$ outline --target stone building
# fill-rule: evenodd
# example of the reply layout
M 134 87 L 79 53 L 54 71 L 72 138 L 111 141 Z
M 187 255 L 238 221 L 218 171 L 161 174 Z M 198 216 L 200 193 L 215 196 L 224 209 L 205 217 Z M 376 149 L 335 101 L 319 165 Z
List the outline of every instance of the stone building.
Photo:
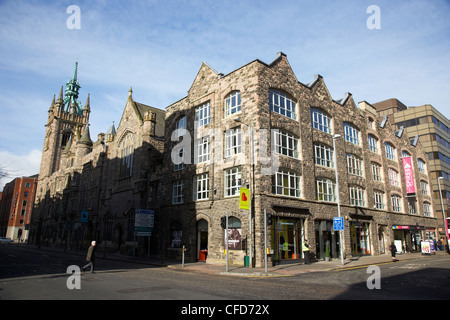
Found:
M 388 121 L 379 121 L 374 108 L 364 100 L 357 107 L 350 93 L 337 101 L 331 97 L 321 75 L 307 84 L 299 83 L 284 53 L 280 53 L 271 64 L 255 60 L 225 75 L 203 63 L 185 97 L 168 106 L 165 111 L 133 101 L 131 88 L 117 131 L 113 124 L 106 134 L 99 134 L 96 142 L 91 141 L 88 122 L 90 111 L 89 95 L 84 108 L 77 102 L 79 85 L 76 70 L 73 78 L 68 82 L 64 100 L 62 92 L 50 107 L 31 229 L 33 242 L 79 248 L 95 239 L 103 250 L 131 254 L 151 253 L 174 258 L 179 257 L 185 247 L 186 260 L 225 263 L 226 242 L 229 261 L 234 264 L 260 266 L 264 263 L 267 245 L 269 263 L 303 259 L 302 242 L 307 238 L 314 258 L 323 260 L 329 251 L 331 258 L 338 258 L 341 248 L 346 256 L 387 254 L 389 244 L 394 240 L 407 250 L 419 250 L 420 241 L 436 235 L 436 225 L 429 185 L 427 159 L 419 140 L 411 142 L 401 130 L 395 130 Z M 155 210 L 155 230 L 150 238 L 135 236 L 135 213 L 137 209 Z M 340 214 L 344 219 L 343 241 L 333 227 L 333 220 Z M 228 233 L 225 237 L 224 217 L 228 217 Z M 241 201 L 249 205 L 249 209 L 241 208 Z M 265 214 L 270 223 L 265 229 Z M 412 181 L 416 189 L 410 190 Z
M 49 112 L 34 210 L 32 220 L 32 232 L 31 241 L 38 244 L 60 246 L 75 249 L 88 245 L 91 240 L 97 240 L 98 246 L 105 251 L 111 251 L 129 254 L 143 254 L 149 252 L 149 244 L 156 249 L 156 241 L 152 242 L 142 237 L 135 237 L 134 229 L 135 209 L 156 209 L 157 203 L 156 195 L 159 176 L 156 167 L 161 165 L 161 156 L 163 151 L 164 119 L 164 111 L 133 101 L 131 88 L 117 130 L 113 122 L 106 134 L 100 133 L 95 143 L 91 139 L 89 130 L 90 96 L 83 108 L 77 100 L 80 86 L 77 80 L 77 64 L 73 78 L 67 83 L 64 99 L 62 87 L 58 100 L 53 99 Z
M 435 236 L 436 222 L 433 212 L 433 199 L 428 190 L 427 158 L 419 141 L 413 145 L 403 132 L 395 131 L 387 121 L 377 122 L 376 110 L 369 104 L 362 101 L 359 109 L 348 92 L 343 99 L 335 100 L 330 96 L 321 75 L 306 85 L 298 81 L 290 66 L 285 54 L 281 53 L 271 64 L 255 60 L 226 75 L 218 73 L 204 62 L 186 96 L 166 108 L 166 128 L 162 192 L 165 196 L 161 204 L 161 244 L 167 255 L 177 256 L 184 244 L 188 258 L 216 263 L 225 263 L 225 231 L 221 224 L 224 216 L 229 216 L 228 257 L 231 263 L 244 264 L 247 256 L 252 265 L 261 266 L 264 262 L 264 213 L 269 214 L 272 222 L 267 228 L 269 261 L 275 262 L 303 258 L 302 243 L 305 238 L 309 241 L 312 254 L 318 259 L 323 259 L 327 250 L 333 258 L 337 258 L 342 244 L 344 255 L 376 255 L 388 252 L 388 245 L 396 239 L 406 250 L 419 250 L 420 240 Z M 402 158 L 410 156 L 416 190 L 407 192 Z M 338 232 L 333 231 L 333 218 L 338 216 L 338 198 L 345 227 L 341 244 Z M 250 210 L 240 209 L 240 187 L 250 188 Z M 336 169 L 338 176 L 338 187 L 336 183 Z
M 397 99 L 394 98 L 371 104 L 376 108 L 378 118 L 388 115 L 388 121 L 398 130 L 403 129 L 408 137 L 412 139 L 418 137 L 427 155 L 431 191 L 435 200 L 435 206 L 434 211 L 436 214 L 439 230 L 439 236 L 445 244 L 447 243 L 449 218 L 448 217 L 448 209 L 450 202 L 450 120 L 437 109 L 431 105 L 426 105 L 411 107 L 407 107 Z M 443 209 L 445 214 L 443 218 Z M 445 224 L 444 219 L 447 221 Z

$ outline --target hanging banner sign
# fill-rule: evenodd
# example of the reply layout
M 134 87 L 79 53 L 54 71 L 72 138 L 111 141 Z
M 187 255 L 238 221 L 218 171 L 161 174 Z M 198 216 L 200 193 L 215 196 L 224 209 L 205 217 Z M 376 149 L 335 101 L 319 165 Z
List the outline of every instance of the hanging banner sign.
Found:
M 404 157 L 402 158 L 404 171 L 405 176 L 406 190 L 407 193 L 416 193 L 415 182 L 413 168 L 412 162 L 412 158 L 410 157 Z
M 249 189 L 245 188 L 240 188 L 240 197 L 239 208 L 249 210 L 250 202 L 250 200 Z

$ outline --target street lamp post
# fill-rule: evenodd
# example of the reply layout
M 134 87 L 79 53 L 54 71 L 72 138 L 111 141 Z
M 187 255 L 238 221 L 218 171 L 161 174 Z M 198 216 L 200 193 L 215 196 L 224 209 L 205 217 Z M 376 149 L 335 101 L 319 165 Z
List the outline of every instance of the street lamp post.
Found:
M 337 171 L 337 154 L 335 141 L 336 139 L 341 137 L 341 135 L 337 134 L 332 135 L 333 140 L 333 144 L 334 160 L 335 171 L 336 189 L 336 196 L 338 211 L 338 217 L 341 217 L 340 198 L 339 193 L 338 169 Z M 341 264 L 344 265 L 343 248 L 342 234 L 342 230 L 339 230 L 339 236 L 340 246 L 339 244 L 340 250 Z
M 447 244 L 447 250 L 450 250 L 449 243 L 448 227 L 447 222 L 445 215 L 444 206 L 442 196 L 442 194 L 440 182 L 443 178 L 442 176 L 438 178 L 439 193 L 440 197 L 441 205 L 443 219 L 444 225 L 444 231 L 446 236 Z
M 249 154 L 250 152 L 249 158 L 250 162 L 249 163 L 249 192 L 250 196 L 249 213 L 249 239 L 248 243 L 249 247 L 249 261 L 252 267 L 254 267 L 254 261 L 252 258 L 253 255 L 252 250 L 252 221 L 253 199 L 253 189 L 251 185 L 252 181 L 252 164 L 253 166 L 253 179 L 254 177 L 254 167 L 253 158 L 254 154 L 253 137 L 253 131 L 251 126 L 247 124 L 242 122 L 240 118 L 235 118 L 234 121 L 240 123 L 244 125 L 248 128 L 250 135 L 250 145 Z

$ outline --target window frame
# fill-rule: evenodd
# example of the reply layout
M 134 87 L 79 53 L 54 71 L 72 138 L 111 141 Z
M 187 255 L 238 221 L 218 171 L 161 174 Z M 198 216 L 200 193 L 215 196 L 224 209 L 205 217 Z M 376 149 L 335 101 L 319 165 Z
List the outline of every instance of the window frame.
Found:
M 234 167 L 227 169 L 224 170 L 224 198 L 238 196 L 240 195 L 240 188 L 242 184 L 242 169 L 239 165 L 238 167 Z
M 293 120 L 297 120 L 297 105 L 295 101 L 289 96 L 285 93 L 274 89 L 269 89 L 269 107 L 270 111 L 274 112 Z
M 301 175 L 294 171 L 289 170 L 285 169 L 281 169 L 281 171 L 277 171 L 273 176 L 272 187 L 272 193 L 276 195 L 289 197 L 296 198 L 301 198 Z M 287 185 L 284 184 L 287 180 Z M 292 186 L 292 182 L 295 184 Z M 281 192 L 278 191 L 281 190 Z
M 206 125 L 210 123 L 210 103 L 209 101 L 200 105 L 195 108 L 195 128 L 199 128 Z
M 193 201 L 209 200 L 209 172 L 204 172 L 206 173 L 199 174 L 194 176 L 193 187 Z
M 286 156 L 297 159 L 299 158 L 299 139 L 294 135 L 286 131 L 282 130 L 274 130 L 274 152 L 278 154 Z
M 172 204 L 183 204 L 184 202 L 184 181 L 182 180 L 174 180 L 172 184 Z
M 350 123 L 346 122 L 343 123 L 344 136 L 344 140 L 349 142 L 355 145 L 360 146 L 360 136 L 359 138 L 360 132 L 355 126 Z
M 312 128 L 316 129 L 325 133 L 331 134 L 332 133 L 331 128 L 331 120 L 333 119 L 320 109 L 316 108 L 311 108 L 311 122 Z
M 234 128 L 232 128 L 225 131 L 225 158 L 228 158 L 237 154 L 243 153 L 242 152 L 242 130 L 240 126 Z
M 335 203 L 336 201 L 337 203 L 336 187 L 336 183 L 332 180 L 327 178 L 320 178 L 316 179 L 316 196 L 318 201 L 331 202 Z
M 237 113 L 241 112 L 242 109 L 241 92 L 237 90 L 232 92 L 225 97 L 225 108 L 224 112 L 226 117 L 230 116 Z M 233 101 L 234 99 L 234 103 L 233 105 Z

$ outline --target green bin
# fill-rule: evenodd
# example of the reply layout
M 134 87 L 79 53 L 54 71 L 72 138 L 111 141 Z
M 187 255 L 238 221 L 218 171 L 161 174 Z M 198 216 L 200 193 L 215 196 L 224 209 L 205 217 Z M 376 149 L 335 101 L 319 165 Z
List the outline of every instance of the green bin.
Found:
M 250 257 L 248 256 L 244 256 L 244 265 L 245 267 L 249 267 L 250 263 Z

